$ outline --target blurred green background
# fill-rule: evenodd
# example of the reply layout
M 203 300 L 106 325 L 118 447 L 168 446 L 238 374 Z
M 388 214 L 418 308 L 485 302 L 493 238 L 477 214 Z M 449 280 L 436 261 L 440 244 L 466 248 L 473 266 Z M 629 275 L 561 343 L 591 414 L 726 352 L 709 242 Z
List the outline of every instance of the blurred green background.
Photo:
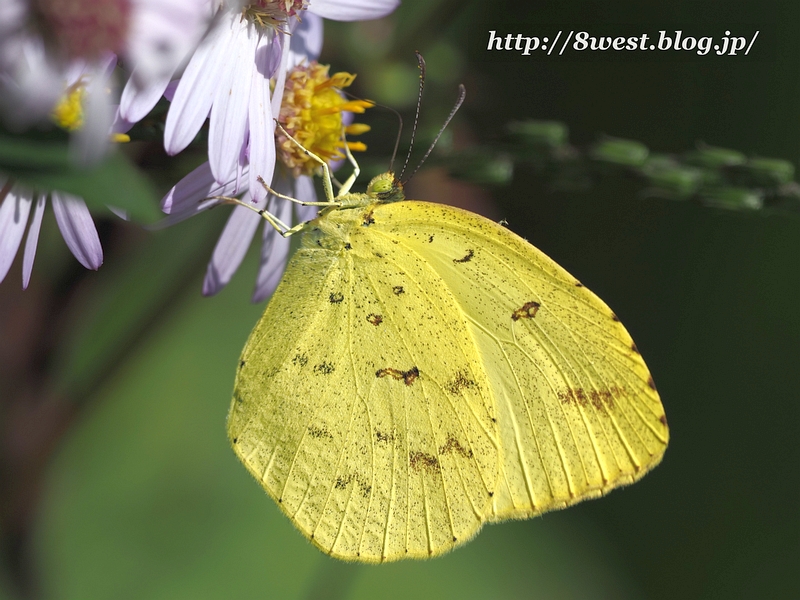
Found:
M 422 170 L 408 194 L 424 200 L 459 203 L 500 220 L 548 254 L 606 301 L 630 331 L 653 373 L 669 418 L 671 441 L 662 465 L 638 483 L 601 499 L 532 520 L 487 526 L 472 543 L 440 559 L 369 567 L 335 562 L 308 544 L 240 465 L 227 444 L 224 427 L 238 354 L 263 307 L 249 304 L 258 252 L 256 245 L 231 284 L 215 298 L 200 297 L 201 274 L 226 215 L 224 208 L 154 235 L 111 219 L 100 224 L 107 259 L 98 274 L 76 268 L 47 214 L 30 290 L 18 291 L 19 263 L 0 287 L 4 476 L 0 597 L 85 598 L 545 598 L 800 598 L 800 462 L 798 436 L 800 421 L 800 216 L 720 210 L 692 203 L 642 197 L 637 181 L 598 173 L 587 190 L 556 190 L 546 175 L 519 163 L 508 186 L 483 186 L 452 181 L 440 167 Z M 327 23 L 323 61 L 360 75 L 353 91 L 413 114 L 417 77 L 414 49 L 424 53 L 429 67 L 421 137 L 431 136 L 451 107 L 459 81 L 467 85 L 468 99 L 443 144 L 444 151 L 494 143 L 510 121 L 532 118 L 562 121 L 577 144 L 589 144 L 603 134 L 638 139 L 657 152 L 682 153 L 700 141 L 795 163 L 800 159 L 800 4 L 789 2 L 580 2 L 576 1 L 494 2 L 406 0 L 393 16 L 374 23 Z M 539 60 L 488 63 L 473 47 L 493 24 L 511 24 L 534 35 L 544 24 L 641 26 L 643 32 L 691 26 L 716 36 L 736 25 L 750 32 L 761 24 L 774 52 L 767 61 L 712 56 L 690 61 Z M 200 149 L 172 159 L 162 155 L 156 142 L 134 142 L 127 150 L 159 195 L 202 159 Z M 397 126 L 392 116 L 373 109 L 362 119 L 373 124 L 365 169 L 385 170 Z

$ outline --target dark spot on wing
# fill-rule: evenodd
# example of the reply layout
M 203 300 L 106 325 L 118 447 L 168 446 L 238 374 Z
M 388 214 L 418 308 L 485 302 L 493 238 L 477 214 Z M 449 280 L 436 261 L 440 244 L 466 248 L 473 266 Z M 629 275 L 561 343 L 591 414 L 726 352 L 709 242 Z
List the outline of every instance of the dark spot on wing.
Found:
M 524 318 L 534 318 L 540 307 L 540 303 L 533 301 L 527 302 L 521 307 L 513 311 L 511 318 L 515 321 Z
M 439 448 L 439 454 L 442 455 L 457 453 L 463 457 L 469 459 L 473 458 L 473 452 L 471 449 L 467 449 L 462 446 L 455 437 L 449 436 L 445 444 Z
M 308 431 L 310 436 L 316 439 L 325 438 L 325 439 L 334 440 L 333 435 L 324 427 L 318 427 L 314 425 L 308 425 Z
M 234 444 L 238 443 L 238 437 L 234 437 L 232 441 Z
M 428 243 L 432 243 L 434 239 L 434 236 L 432 235 L 430 235 L 428 239 Z
M 335 371 L 335 366 L 328 362 L 323 362 L 314 366 L 313 371 L 318 374 L 328 375 Z
M 454 543 L 457 542 L 457 537 L 455 536 L 453 536 L 452 540 Z
M 344 244 L 344 249 L 347 250 L 351 250 L 352 248 L 351 244 L 348 242 Z
M 648 379 L 647 383 L 649 387 L 655 391 L 656 389 L 655 383 L 654 382 L 652 376 L 649 376 Z
M 381 259 L 385 256 L 382 253 L 378 252 L 374 252 L 374 256 Z
M 334 304 L 342 302 L 344 298 L 343 293 L 340 292 L 330 293 L 329 299 L 330 303 L 334 303 Z
M 468 249 L 467 254 L 463 257 L 459 259 L 453 259 L 454 264 L 455 263 L 465 263 L 470 261 L 474 256 L 474 252 L 472 249 Z
M 383 320 L 383 319 L 382 315 L 374 314 L 375 313 L 370 313 L 366 318 L 368 322 L 369 322 L 375 326 L 377 326 L 381 324 Z
M 452 394 L 457 394 L 464 389 L 476 386 L 476 382 L 468 377 L 465 371 L 459 371 L 453 380 L 447 383 L 445 387 Z
M 489 497 L 493 497 L 494 493 L 493 491 L 489 491 L 488 493 Z
M 424 470 L 432 474 L 438 473 L 440 469 L 439 460 L 434 456 L 427 453 L 416 451 L 409 452 L 409 460 L 411 469 L 416 472 Z
M 398 380 L 403 380 L 406 386 L 410 386 L 419 376 L 419 369 L 415 366 L 407 371 L 403 371 L 392 368 L 385 368 L 381 369 L 376 372 L 376 377 L 380 378 L 388 376 Z
M 631 346 L 632 351 L 636 353 L 636 354 L 640 354 L 637 347 L 635 343 L 632 343 Z
M 362 225 L 367 226 L 374 224 L 375 221 L 373 217 L 373 210 L 371 209 L 370 211 L 365 214 L 362 223 Z
M 394 286 L 392 289 L 394 294 L 397 295 L 403 294 L 405 291 L 403 287 L 404 286 Z
M 382 432 L 378 430 L 375 430 L 376 441 L 380 443 L 387 443 L 395 441 L 395 437 L 394 433 L 390 432 Z
M 366 482 L 364 478 L 357 473 L 351 474 L 345 477 L 338 476 L 333 486 L 337 489 L 346 489 L 347 486 L 354 481 L 355 481 L 358 485 L 364 498 L 368 498 L 372 488 L 372 486 Z
M 584 287 L 582 283 L 580 281 L 576 281 L 575 284 L 576 287 Z
M 306 365 L 308 361 L 308 357 L 304 354 L 298 354 L 293 357 L 292 362 L 293 364 L 298 365 L 302 367 Z
M 321 240 L 317 239 L 319 240 L 316 240 L 316 244 L 320 247 L 322 247 L 322 245 Z
M 579 405 L 584 407 L 590 404 L 599 410 L 604 407 L 613 408 L 615 404 L 615 399 L 626 395 L 626 390 L 618 386 L 611 386 L 606 389 L 598 390 L 586 390 L 582 388 L 571 388 L 558 393 L 558 397 L 561 402 L 565 404 Z
M 617 315 L 612 312 L 611 316 L 612 320 L 616 322 L 620 322 L 620 320 L 617 316 Z
M 239 366 L 240 369 L 245 366 L 246 362 L 247 361 L 241 360 Z
M 665 415 L 661 415 L 659 418 L 659 421 L 663 424 L 661 425 L 667 426 L 667 420 Z

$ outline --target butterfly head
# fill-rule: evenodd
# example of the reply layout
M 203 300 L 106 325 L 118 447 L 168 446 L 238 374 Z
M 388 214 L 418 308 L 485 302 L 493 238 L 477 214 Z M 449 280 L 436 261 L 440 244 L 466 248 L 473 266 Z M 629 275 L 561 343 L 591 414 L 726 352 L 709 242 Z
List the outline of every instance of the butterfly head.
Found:
M 392 172 L 386 172 L 375 177 L 371 180 L 367 188 L 366 194 L 371 198 L 384 202 L 393 202 L 405 199 L 402 183 L 398 180 Z

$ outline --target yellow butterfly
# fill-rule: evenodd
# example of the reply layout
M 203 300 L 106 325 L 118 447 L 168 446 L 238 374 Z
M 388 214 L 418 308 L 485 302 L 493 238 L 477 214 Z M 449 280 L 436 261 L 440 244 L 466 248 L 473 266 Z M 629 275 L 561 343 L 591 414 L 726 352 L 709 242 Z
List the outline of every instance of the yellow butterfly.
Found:
M 581 283 L 536 248 L 501 225 L 456 207 L 404 199 L 401 185 L 390 172 L 372 179 L 365 194 L 348 193 L 359 171 L 357 167 L 335 199 L 324 161 L 326 201 L 318 217 L 289 230 L 272 215 L 261 213 L 285 234 L 303 233 L 300 246 L 242 353 L 227 425 L 234 452 L 298 528 L 321 550 L 339 559 L 378 562 L 438 555 L 470 540 L 485 523 L 533 516 L 592 498 L 637 480 L 660 461 L 669 439 L 665 413 L 648 370 L 633 341 L 614 313 Z

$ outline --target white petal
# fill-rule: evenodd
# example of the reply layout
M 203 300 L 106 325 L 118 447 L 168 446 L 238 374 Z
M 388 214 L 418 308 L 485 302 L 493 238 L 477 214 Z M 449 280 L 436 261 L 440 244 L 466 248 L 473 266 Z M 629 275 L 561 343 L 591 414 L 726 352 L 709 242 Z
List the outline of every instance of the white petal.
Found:
M 167 86 L 164 92 L 164 95 L 167 100 L 171 102 L 173 101 L 175 93 L 180 82 L 178 78 L 170 82 Z
M 98 163 L 106 154 L 110 148 L 110 132 L 114 120 L 115 110 L 112 103 L 114 92 L 108 93 L 108 87 L 114 88 L 114 82 L 105 76 L 105 64 L 98 64 L 89 76 L 89 81 L 87 85 L 84 108 L 84 125 L 70 136 L 70 151 L 75 162 L 83 166 L 89 166 Z
M 399 0 L 311 0 L 308 10 L 324 18 L 341 21 L 356 21 L 374 19 L 383 17 L 394 11 L 399 4 Z
M 264 227 L 259 268 L 252 300 L 254 302 L 260 302 L 272 294 L 276 288 L 285 269 L 287 259 L 290 246 L 290 240 L 280 235 L 271 224 L 265 222 Z M 292 202 L 271 196 L 270 206 L 275 210 L 275 216 L 286 223 L 291 219 Z M 289 189 L 284 190 L 285 186 L 278 186 L 276 191 L 289 194 Z
M 213 14 L 210 2 L 206 1 L 201 3 L 196 0 L 131 0 L 134 6 L 126 40 L 125 58 L 127 63 L 134 68 L 132 76 L 137 88 L 148 88 L 158 81 L 169 80 L 198 44 L 209 25 Z
M 165 196 L 162 200 L 162 211 L 176 218 L 171 219 L 169 224 L 183 220 L 217 204 L 216 202 L 202 202 L 206 199 L 215 196 L 235 196 L 244 191 L 239 187 L 241 182 L 236 180 L 222 184 L 216 182 L 211 172 L 209 164 L 206 162 L 195 169 L 178 182 Z M 246 167 L 244 181 L 246 181 L 249 172 Z
M 102 247 L 91 215 L 84 201 L 80 198 L 61 192 L 52 191 L 51 197 L 56 220 L 65 242 L 78 261 L 87 269 L 97 270 L 102 264 L 103 260 Z
M 233 18 L 238 20 L 239 16 L 225 13 L 216 21 L 212 29 L 193 55 L 176 89 L 165 123 L 164 142 L 166 151 L 170 154 L 176 154 L 188 146 L 196 135 L 209 113 L 216 89 L 227 68 L 227 51 L 232 35 Z
M 218 241 L 208 266 L 206 275 L 203 284 L 203 295 L 210 296 L 216 294 L 228 283 L 239 266 L 248 249 L 255 231 L 262 219 L 258 214 L 249 209 L 242 206 L 236 206 L 232 212 Z M 250 202 L 249 196 L 245 195 L 243 202 Z
M 303 59 L 310 60 L 317 60 L 321 52 L 323 43 L 323 22 L 321 17 L 312 13 L 307 12 L 292 33 L 290 45 L 290 51 L 292 55 L 290 59 L 290 66 L 293 67 L 300 63 Z
M 280 107 L 282 103 L 286 77 L 288 69 L 288 65 L 290 56 L 288 49 L 289 44 L 288 39 L 288 35 L 280 33 L 276 35 L 275 43 L 280 43 L 281 51 L 281 58 L 279 66 L 275 76 L 275 85 L 272 97 L 272 115 L 277 119 L 280 113 Z
M 312 178 L 304 175 L 300 175 L 295 182 L 293 197 L 304 202 L 317 202 L 317 197 L 316 190 Z M 295 204 L 295 209 L 298 221 L 299 222 L 311 221 L 316 215 L 319 208 L 315 206 L 306 206 Z
M 270 103 L 270 88 L 269 79 L 263 75 L 269 68 L 269 54 L 264 49 L 270 44 L 268 36 L 262 36 L 256 55 L 256 68 L 252 70 L 252 84 L 249 107 L 249 153 L 250 171 L 248 185 L 250 192 L 258 202 L 265 202 L 267 192 L 256 179 L 260 176 L 270 185 L 275 167 L 274 110 Z
M 27 234 L 23 257 L 22 285 L 23 289 L 27 289 L 30 279 L 38 242 L 39 235 L 46 202 L 46 194 L 39 193 L 36 202 L 32 219 Z
M 15 186 L 8 191 L 4 200 L 0 207 L 0 283 L 5 278 L 16 255 L 25 230 L 32 200 L 31 193 L 22 190 Z
M 0 40 L 15 33 L 23 27 L 28 14 L 28 8 L 27 3 L 22 0 L 2 0 L 0 3 Z
M 164 93 L 170 81 L 170 76 L 166 76 L 160 79 L 156 78 L 151 79 L 149 85 L 143 87 L 135 84 L 136 70 L 134 70 L 127 82 L 123 90 L 120 101 L 120 113 L 123 118 L 130 122 L 138 122 L 150 112 Z
M 244 141 L 247 124 L 250 93 L 258 40 L 259 36 L 252 25 L 243 19 L 234 24 L 235 29 L 228 52 L 229 56 L 228 78 L 217 82 L 217 88 L 210 115 L 208 151 L 211 168 L 216 180 L 221 182 L 229 180 L 235 175 L 239 157 Z
M 39 36 L 20 35 L 3 42 L 0 62 L 3 72 L 0 78 L 0 104 L 4 110 L 5 124 L 14 131 L 19 131 L 40 120 L 49 119 L 52 111 L 64 91 L 60 66 L 55 64 L 45 50 L 42 40 Z

